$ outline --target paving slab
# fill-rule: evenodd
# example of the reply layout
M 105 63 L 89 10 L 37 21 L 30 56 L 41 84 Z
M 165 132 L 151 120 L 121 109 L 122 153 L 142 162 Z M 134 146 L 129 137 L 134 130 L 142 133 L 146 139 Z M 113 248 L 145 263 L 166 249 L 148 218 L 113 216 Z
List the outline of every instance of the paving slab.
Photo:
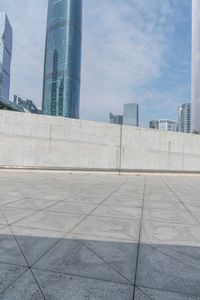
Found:
M 105 237 L 121 239 L 131 240 L 138 241 L 139 235 L 139 226 L 140 224 L 139 219 L 130 220 L 128 219 L 99 217 L 95 216 L 89 216 L 79 224 L 72 232 L 73 233 L 89 235 L 94 235 L 99 236 L 99 240 Z
M 191 294 L 191 293 L 195 296 L 200 296 L 200 274 L 199 270 L 187 265 L 182 262 L 176 260 L 175 258 L 165 254 L 150 246 L 141 244 L 140 247 L 137 275 L 136 286 L 143 286 L 154 289 L 159 289 L 171 292 L 185 294 Z
M 0 229 L 0 262 L 7 263 L 15 265 L 15 264 L 21 266 L 27 266 L 27 264 L 21 251 L 13 235 L 8 226 L 7 226 Z
M 140 286 L 140 288 L 136 288 L 134 300 L 199 300 L 200 298 L 200 297 L 193 296 L 191 295 L 187 295 L 170 292 L 159 290 L 145 288 L 141 288 Z
M 12 284 L 1 294 L 0 295 L 0 300 L 45 300 L 45 299 L 42 294 L 40 289 L 31 273 L 32 272 L 28 270 L 21 276 Z
M 32 228 L 36 228 L 49 230 L 62 231 L 68 232 L 76 225 L 85 217 L 84 215 L 59 213 L 53 212 L 41 211 L 21 221 L 15 223 L 16 226 L 28 227 Z
M 26 268 L 24 267 L 12 265 L 8 264 L 0 263 L 0 300 L 1 298 L 1 294 L 4 290 L 5 289 L 9 286 L 26 271 Z
M 69 276 L 69 275 L 46 272 L 39 270 L 34 270 L 34 273 L 41 287 L 46 299 L 62 300 L 66 299 L 75 300 L 109 300 L 131 300 L 133 296 L 133 287 L 130 285 L 128 285 L 106 281 L 97 280 L 81 277 Z

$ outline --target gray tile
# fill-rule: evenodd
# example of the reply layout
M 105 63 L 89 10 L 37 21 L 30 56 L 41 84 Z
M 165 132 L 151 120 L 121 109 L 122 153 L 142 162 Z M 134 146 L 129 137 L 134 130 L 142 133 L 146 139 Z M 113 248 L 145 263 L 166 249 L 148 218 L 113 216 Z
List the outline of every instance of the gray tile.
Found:
M 85 244 L 78 240 L 64 239 L 57 244 L 45 255 L 34 265 L 35 268 L 51 271 L 59 272 L 73 275 L 77 275 L 89 278 L 105 280 L 126 283 L 128 283 L 128 281 L 108 264 L 101 258 L 95 254 L 95 252 L 90 250 Z M 131 258 L 134 259 L 134 257 Z
M 131 195 L 128 197 L 121 196 L 123 197 L 115 196 L 113 196 L 107 199 L 104 203 L 109 205 L 126 206 L 131 207 L 129 206 L 138 207 L 142 207 L 142 202 L 143 196 L 139 194 L 135 195 Z
M 72 231 L 72 233 L 88 235 L 92 235 L 99 236 L 100 241 L 103 237 L 107 238 L 114 239 L 121 239 L 132 240 L 137 241 L 139 236 L 139 219 L 130 220 L 128 219 L 118 219 L 93 216 L 89 216 L 79 225 Z
M 4 227 L 5 228 L 0 229 L 0 262 L 14 264 L 22 266 L 26 266 L 27 265 L 25 260 L 15 239 L 10 230 L 8 226 Z
M 99 206 L 96 210 L 93 211 L 91 215 L 108 217 L 115 218 L 119 218 L 140 219 L 141 217 L 141 209 L 136 207 L 132 207 L 116 206 L 105 205 L 107 204 Z
M 2 212 L 0 210 L 0 225 L 6 225 L 7 223 L 5 218 Z
M 56 203 L 58 201 L 47 200 L 29 199 L 25 199 L 17 201 L 7 204 L 6 207 L 9 207 L 30 210 L 39 210 L 44 209 Z
M 58 242 L 60 238 L 62 238 L 64 234 L 63 232 L 53 231 L 48 231 L 46 230 L 29 228 L 12 226 L 12 231 L 14 232 L 15 238 L 16 238 L 25 257 L 29 264 L 29 265 L 33 264 L 37 260 L 51 247 L 56 243 Z
M 11 224 L 17 221 L 27 217 L 28 216 L 29 216 L 35 212 L 31 210 L 28 210 L 18 209 L 14 208 L 2 207 L 1 209 L 3 212 L 9 224 Z
M 44 229 L 48 230 L 52 230 L 63 231 L 68 232 L 86 216 L 82 215 L 68 214 L 51 212 L 42 211 L 44 212 L 39 212 L 23 220 L 16 223 L 14 224 L 17 226 L 27 227 Z
M 136 242 L 124 241 L 123 242 L 117 241 L 104 241 L 84 240 L 84 243 L 95 253 L 100 257 L 109 265 L 115 270 L 126 278 L 131 282 L 134 283 L 135 280 L 136 264 L 138 248 L 138 244 Z
M 170 210 L 175 210 L 179 211 L 181 210 L 186 211 L 185 207 L 177 200 L 178 201 L 168 201 L 152 200 L 150 201 L 145 199 L 144 203 L 144 207 L 146 208 L 153 209 Z
M 180 294 L 176 293 L 159 290 L 150 289 L 146 288 L 140 288 L 142 287 L 138 288 L 140 289 L 136 288 L 134 300 L 150 300 L 148 299 L 157 300 L 199 300 L 200 298 L 200 297 L 193 296 Z
M 46 210 L 50 211 L 59 212 L 67 213 L 84 214 L 88 214 L 98 205 L 96 204 L 83 203 L 85 204 L 81 205 L 80 203 L 76 203 L 64 201 L 65 202 L 60 202 L 52 206 L 48 209 Z
M 200 226 L 198 225 L 187 225 L 167 223 L 161 222 L 157 222 L 143 221 L 142 225 L 141 238 L 141 242 L 146 243 L 152 244 L 171 245 L 179 245 L 196 246 L 200 246 Z
M 29 270 L 28 269 L 22 276 L 0 295 L 0 300 L 37 300 L 44 300 L 44 298 L 34 278 Z
M 163 290 L 176 293 L 189 294 L 196 296 L 200 296 L 200 272 L 197 270 L 184 264 L 169 256 L 164 254 L 152 247 L 145 245 L 140 245 L 139 259 L 138 263 L 137 276 L 137 280 L 136 282 L 137 286 L 143 286 L 154 289 Z
M 84 300 L 82 299 L 99 300 L 132 300 L 133 294 L 133 287 L 129 285 L 125 285 L 123 284 L 97 280 L 80 277 L 71 276 L 63 274 L 59 274 L 37 270 L 34 270 L 34 274 L 35 274 L 38 281 L 41 286 L 46 299 L 61 300 L 69 299 L 72 300 Z
M 0 293 L 12 283 L 21 275 L 25 272 L 26 268 L 17 266 L 15 266 L 7 264 L 0 263 Z M 0 300 L 1 298 L 1 293 L 0 295 Z
M 171 210 L 151 209 L 144 209 L 143 215 L 143 219 L 147 221 L 167 222 L 172 223 L 177 223 L 186 225 L 187 224 L 198 224 L 194 217 L 188 212 L 186 211 Z

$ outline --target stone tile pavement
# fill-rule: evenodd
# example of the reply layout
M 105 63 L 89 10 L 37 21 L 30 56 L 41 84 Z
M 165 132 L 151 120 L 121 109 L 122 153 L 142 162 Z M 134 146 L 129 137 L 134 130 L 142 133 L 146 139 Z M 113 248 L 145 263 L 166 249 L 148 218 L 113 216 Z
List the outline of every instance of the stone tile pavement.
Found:
M 0 299 L 11 300 L 47 299 L 58 300 L 139 300 L 143 299 L 168 300 L 200 299 L 200 176 L 124 176 L 100 174 L 72 174 L 52 172 L 44 172 L 0 171 Z

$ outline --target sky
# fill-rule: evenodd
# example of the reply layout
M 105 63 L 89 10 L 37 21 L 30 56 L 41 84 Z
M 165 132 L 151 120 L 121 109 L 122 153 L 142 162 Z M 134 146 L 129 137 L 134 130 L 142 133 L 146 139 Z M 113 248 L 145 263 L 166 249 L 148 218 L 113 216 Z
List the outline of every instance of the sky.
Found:
M 81 88 L 81 102 L 80 119 L 108 122 L 109 112 L 122 115 L 124 103 L 138 102 L 140 109 L 140 125 L 148 128 L 149 120 L 163 118 L 177 119 L 178 104 L 191 101 L 191 0 L 83 0 L 83 34 Z M 47 9 L 47 0 L 0 0 L 0 11 L 6 12 L 13 28 L 13 54 L 11 76 L 11 92 L 10 99 L 15 94 L 24 98 L 31 99 L 41 108 L 42 94 L 43 68 Z

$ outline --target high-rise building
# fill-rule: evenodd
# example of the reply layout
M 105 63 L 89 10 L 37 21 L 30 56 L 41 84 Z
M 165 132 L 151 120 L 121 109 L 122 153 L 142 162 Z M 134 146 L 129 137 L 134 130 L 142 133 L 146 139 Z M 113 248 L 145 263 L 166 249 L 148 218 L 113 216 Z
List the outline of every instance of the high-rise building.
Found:
M 177 131 L 178 127 L 178 126 L 177 122 L 172 120 L 166 119 L 158 119 L 160 120 L 156 120 L 150 121 L 150 128 L 155 129 L 163 130 L 168 131 Z
M 179 106 L 178 109 L 178 130 L 179 132 L 190 133 L 191 131 L 191 103 L 186 103 L 184 104 Z
M 14 95 L 14 103 L 18 106 L 26 111 L 30 111 L 29 112 L 37 114 L 40 113 L 38 108 L 36 106 L 32 100 L 24 100 L 20 97 L 19 97 L 16 95 Z
M 7 15 L 4 13 L 0 12 L 0 96 L 6 99 L 9 99 L 10 85 L 10 70 L 12 54 L 12 28 L 8 19 Z
M 80 92 L 80 81 L 81 59 L 82 27 L 82 0 L 48 0 L 48 11 L 46 37 L 46 43 L 44 69 L 43 96 L 43 113 L 47 115 L 70 117 L 71 118 L 79 118 Z
M 137 126 L 139 126 L 139 105 L 136 103 L 129 103 L 124 105 L 123 122 L 124 125 Z
M 200 79 L 200 27 L 200 1 L 198 0 L 192 0 L 192 126 L 191 124 L 192 130 L 195 130 L 200 131 L 200 83 L 199 85 Z
M 111 113 L 109 115 L 110 123 L 115 124 L 117 124 L 122 125 L 123 123 L 123 115 L 115 115 Z

